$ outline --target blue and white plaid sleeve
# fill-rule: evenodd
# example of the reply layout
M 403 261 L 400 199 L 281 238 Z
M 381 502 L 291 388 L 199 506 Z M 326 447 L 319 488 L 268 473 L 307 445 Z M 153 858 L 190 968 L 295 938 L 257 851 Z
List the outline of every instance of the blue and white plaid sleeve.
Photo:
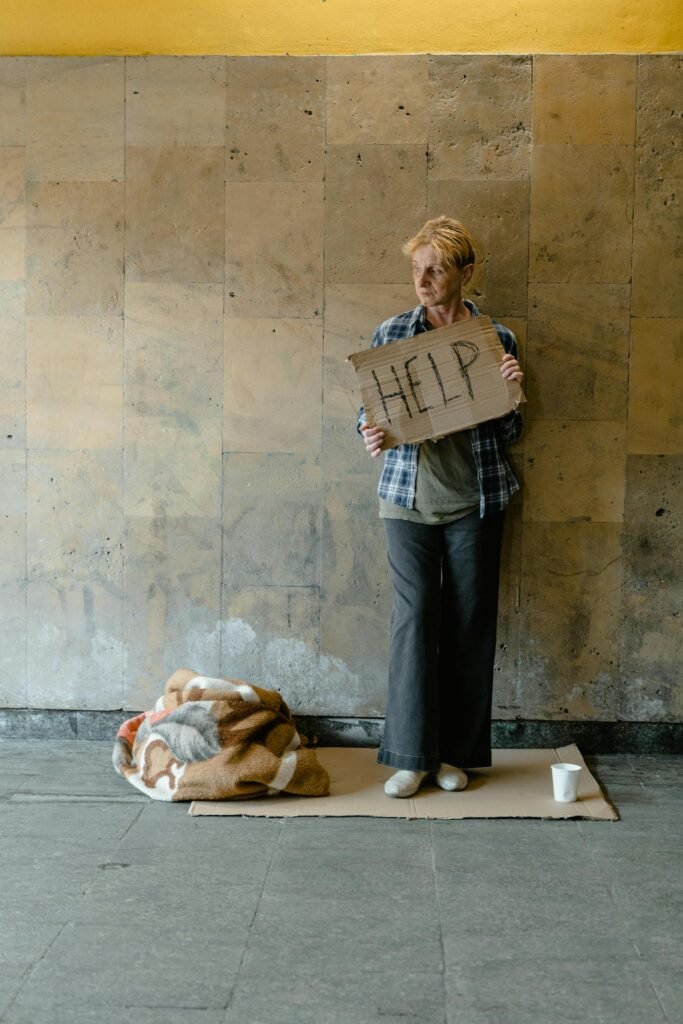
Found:
M 517 441 L 523 432 L 523 418 L 518 408 L 500 418 L 497 422 L 498 433 L 501 441 L 506 447 L 511 445 Z M 495 328 L 506 353 L 518 358 L 518 348 L 515 334 L 504 326 L 494 321 Z

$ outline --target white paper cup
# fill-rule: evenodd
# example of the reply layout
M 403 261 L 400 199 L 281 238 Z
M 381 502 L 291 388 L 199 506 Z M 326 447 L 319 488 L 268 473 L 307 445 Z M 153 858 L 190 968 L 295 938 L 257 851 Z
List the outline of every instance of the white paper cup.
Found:
M 569 803 L 577 800 L 579 778 L 582 766 L 569 763 L 556 763 L 551 766 L 553 786 L 553 792 L 555 801 Z

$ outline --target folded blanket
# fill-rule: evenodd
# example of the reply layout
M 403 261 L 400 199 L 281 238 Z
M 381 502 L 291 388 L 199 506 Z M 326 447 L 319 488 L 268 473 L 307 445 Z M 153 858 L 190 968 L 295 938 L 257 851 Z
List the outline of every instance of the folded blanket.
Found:
M 285 792 L 299 795 L 322 796 L 329 792 L 329 778 L 313 750 L 303 747 L 287 705 L 279 693 L 239 681 L 200 676 L 192 670 L 182 669 L 172 674 L 155 708 L 125 722 L 118 731 L 113 753 L 114 769 L 137 788 L 154 799 L 172 801 L 239 799 Z

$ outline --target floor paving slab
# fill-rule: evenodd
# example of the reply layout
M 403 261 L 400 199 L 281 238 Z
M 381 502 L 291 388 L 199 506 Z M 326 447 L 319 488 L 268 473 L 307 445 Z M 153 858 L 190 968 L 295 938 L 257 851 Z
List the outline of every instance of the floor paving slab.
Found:
M 564 957 L 536 959 L 519 957 L 509 961 L 487 960 L 475 965 L 464 965 L 447 976 L 447 1002 L 449 1015 L 455 1020 L 476 1024 L 603 1024 L 670 1024 L 650 983 L 644 966 L 637 959 L 617 959 L 593 963 L 585 960 L 571 960 Z
M 404 843 L 411 839 L 419 843 L 419 837 L 430 834 L 430 822 L 426 820 L 407 820 L 401 817 L 391 818 L 373 818 L 358 816 L 354 817 L 317 818 L 311 817 L 289 818 L 283 820 L 283 837 L 289 844 L 307 847 L 311 844 L 323 844 L 329 841 L 346 841 L 347 837 L 368 848 L 372 848 L 380 838 L 387 842 L 400 838 Z
M 671 786 L 678 790 L 681 783 L 681 758 L 674 756 L 657 756 L 649 757 L 645 756 L 637 758 L 629 758 L 629 764 L 636 778 L 649 788 L 654 787 L 658 788 Z
M 683 887 L 680 880 L 681 874 L 680 869 L 674 877 L 650 876 L 647 881 L 633 882 L 616 881 L 610 883 L 611 894 L 619 910 L 626 932 L 637 947 L 641 956 L 672 955 L 680 952 L 683 947 Z
M 235 819 L 224 829 L 197 826 L 197 820 L 184 815 L 176 816 L 174 806 L 168 815 L 163 814 L 164 808 L 154 809 L 155 814 L 143 816 L 116 847 L 116 860 L 133 865 L 154 867 L 161 876 L 178 879 L 225 877 L 233 887 L 262 885 L 270 865 L 281 827 L 280 823 Z
M 266 894 L 287 892 L 292 898 L 312 896 L 319 898 L 333 897 L 337 899 L 382 898 L 391 900 L 399 893 L 404 893 L 417 900 L 434 899 L 434 881 L 431 863 L 431 851 L 427 850 L 429 860 L 401 855 L 400 846 L 391 851 L 393 855 L 382 862 L 381 851 L 376 852 L 377 860 L 355 855 L 353 851 L 342 846 L 331 849 L 320 848 L 314 852 L 297 850 L 277 851 L 267 881 Z
M 94 797 L 116 801 L 125 801 L 145 802 L 149 799 L 129 785 L 122 787 L 121 781 L 113 771 L 106 773 L 102 772 L 84 773 L 70 768 L 55 775 L 47 771 L 27 777 L 17 792 L 17 796 L 38 795 L 45 796 L 60 795 L 72 800 Z
M 616 789 L 611 793 L 611 800 L 619 809 L 621 821 L 617 822 L 603 822 L 584 820 L 578 823 L 584 835 L 589 835 L 593 832 L 597 832 L 596 826 L 602 825 L 603 829 L 612 829 L 621 834 L 643 837 L 649 834 L 668 835 L 683 840 L 683 817 L 680 812 L 681 795 L 674 792 L 672 787 L 658 791 L 641 787 L 636 791 Z
M 184 932 L 197 931 L 207 937 L 225 929 L 234 934 L 248 932 L 261 896 L 262 886 L 233 886 L 228 871 L 222 874 L 215 868 L 210 874 L 193 872 L 191 868 L 173 878 L 153 865 L 128 865 L 124 862 L 113 862 L 105 872 L 101 871 L 82 899 L 74 903 L 72 921 L 82 924 L 96 924 L 103 921 L 124 927 L 155 926 L 162 911 L 164 917 L 177 922 Z
M 532 821 L 480 821 L 470 822 L 449 823 L 448 830 L 439 827 L 442 823 L 434 822 L 433 835 L 434 859 L 436 871 L 445 892 L 451 878 L 457 886 L 462 878 L 490 878 L 497 882 L 501 877 L 512 881 L 527 879 L 535 881 L 558 875 L 578 874 L 585 878 L 599 878 L 600 874 L 589 849 L 575 822 L 567 821 L 538 822 Z
M 33 766 L 44 764 L 102 764 L 111 763 L 111 754 L 113 747 L 114 737 L 110 742 L 75 741 L 62 738 L 55 740 L 45 739 L 14 739 L 0 738 L 0 763 L 13 762 L 20 766 L 29 762 Z
M 617 822 L 513 820 L 412 822 L 395 819 L 309 819 L 191 818 L 185 805 L 149 802 L 110 769 L 111 743 L 0 741 L 0 993 L 0 1024 L 112 1024 L 131 1017 L 138 1024 L 333 1024 L 575 1024 L 681 1024 L 679 878 L 683 794 L 677 783 L 681 758 L 596 757 L 595 770 L 623 817 Z
M 27 914 L 25 906 L 20 913 L 13 913 L 5 907 L 0 909 L 2 924 L 0 931 L 0 965 L 12 964 L 22 966 L 36 962 L 42 958 L 54 942 L 64 924 L 46 923 L 36 919 L 36 914 Z
M 645 967 L 649 979 L 670 1024 L 683 1024 L 683 955 L 674 956 L 659 957 L 655 962 L 646 962 Z
M 268 881 L 267 892 L 287 891 L 298 894 L 356 898 L 384 896 L 391 898 L 403 889 L 423 898 L 433 898 L 433 861 L 429 830 L 392 830 L 373 827 L 380 822 L 372 820 L 369 826 L 339 829 L 336 822 L 322 821 L 316 830 L 285 827 L 277 847 Z
M 31 905 L 51 903 L 55 904 L 81 896 L 88 888 L 96 877 L 97 865 L 91 857 L 75 854 L 71 860 L 58 862 L 45 859 L 27 859 L 23 863 L 3 864 L 0 868 L 0 880 L 5 882 L 0 891 L 0 903 L 12 904 L 18 901 L 25 901 Z
M 621 914 L 605 884 L 591 880 L 558 878 L 554 881 L 549 879 L 535 886 L 531 880 L 520 882 L 502 877 L 497 883 L 490 879 L 464 883 L 458 895 L 451 889 L 445 897 L 439 888 L 439 908 L 446 961 L 448 966 L 488 958 L 504 961 L 516 958 L 545 957 L 551 948 L 555 956 L 565 956 L 571 959 L 610 959 L 635 955 L 635 949 L 625 929 Z
M 38 775 L 28 777 L 24 774 L 16 773 L 4 772 L 0 765 L 0 797 L 6 797 L 15 793 L 28 781 L 28 778 L 36 778 Z
M 587 837 L 586 841 L 600 874 L 608 884 L 617 885 L 621 882 L 643 885 L 650 878 L 660 877 L 674 879 L 680 874 L 683 851 L 683 845 L 679 836 L 671 833 L 661 834 L 651 831 L 639 836 L 635 843 L 632 833 L 616 831 L 601 835 L 593 831 Z
M 294 963 L 306 966 L 308 971 L 340 977 L 390 970 L 414 973 L 420 970 L 433 971 L 441 969 L 443 961 L 441 939 L 435 900 L 416 900 L 397 891 L 393 899 L 359 897 L 355 900 L 298 896 L 293 899 L 283 892 L 272 896 L 264 894 L 250 936 L 244 962 L 246 968 L 257 969 L 259 964 L 281 972 Z
M 273 972 L 254 967 L 242 971 L 225 1018 L 225 1024 L 348 1024 L 445 1024 L 445 992 L 443 975 L 434 971 L 404 972 L 389 970 L 376 973 L 366 972 L 343 976 L 312 971 L 302 967 Z
M 226 1006 L 243 953 L 246 929 L 236 933 L 225 928 L 222 938 L 212 931 L 205 939 L 200 929 L 186 930 L 178 922 L 162 919 L 154 926 L 70 925 L 64 929 L 22 987 L 21 996 L 23 1006 L 73 1006 L 75 993 L 83 1007 L 133 1005 L 195 1009 L 216 1009 Z
M 83 828 L 75 835 L 55 836 L 48 833 L 41 835 L 32 834 L 28 837 L 24 834 L 7 830 L 0 830 L 0 865 L 41 861 L 49 865 L 53 863 L 70 863 L 75 860 L 96 864 L 99 858 L 104 857 L 117 846 L 117 840 L 113 838 L 94 839 L 88 835 L 87 828 Z
M 176 838 L 184 842 L 200 842 L 204 836 L 208 842 L 220 842 L 228 835 L 239 835 L 254 829 L 255 824 L 262 826 L 260 835 L 278 834 L 281 828 L 279 821 L 274 822 L 266 819 L 257 823 L 252 819 L 236 819 L 231 826 L 221 827 L 215 823 L 220 819 L 196 818 L 189 815 L 189 804 L 184 802 L 166 802 L 147 800 L 144 804 L 143 813 L 139 815 L 125 838 L 126 843 L 132 845 L 146 845 L 158 843 L 162 840 L 173 842 Z
M 89 803 L 85 804 L 51 801 L 44 803 L 6 803 L 0 806 L 0 833 L 7 832 L 24 836 L 29 840 L 34 837 L 50 836 L 54 838 L 78 838 L 86 847 L 89 842 L 100 842 L 104 840 L 121 840 L 147 805 L 119 803 Z
M 31 962 L 8 962 L 0 961 L 0 1019 L 5 1020 L 4 1014 L 11 1005 L 22 985 L 25 977 L 31 969 Z
M 178 1008 L 166 1006 L 157 1007 L 122 1005 L 108 1007 L 104 1006 L 88 1007 L 76 1002 L 61 1006 L 50 1004 L 43 1006 L 37 1006 L 33 1003 L 26 1004 L 19 998 L 2 1018 L 2 1024 L 123 1024 L 124 1020 L 135 1021 L 135 1024 L 223 1024 L 225 1017 L 224 1009 L 204 1009 Z

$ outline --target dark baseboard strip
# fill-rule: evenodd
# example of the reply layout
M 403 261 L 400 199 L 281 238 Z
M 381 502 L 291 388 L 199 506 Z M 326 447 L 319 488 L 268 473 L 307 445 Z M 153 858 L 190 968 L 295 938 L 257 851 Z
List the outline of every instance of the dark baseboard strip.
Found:
M 683 754 L 683 722 L 616 722 L 525 720 L 493 721 L 492 740 L 494 748 L 560 747 L 575 742 L 584 754 L 630 753 L 644 755 Z M 113 740 L 121 723 L 136 713 L 131 711 L 24 709 L 0 709 L 0 739 L 63 740 Z M 297 727 L 309 740 L 322 746 L 377 747 L 380 741 L 384 719 L 348 717 L 296 716 Z
M 530 720 L 498 721 L 492 722 L 492 744 L 494 748 L 537 748 L 560 747 L 574 742 L 584 754 L 605 754 L 628 753 L 644 755 L 683 754 L 683 722 L 605 722 Z M 383 719 L 303 717 L 297 717 L 298 727 L 302 733 L 322 746 L 377 746 L 380 741 Z

